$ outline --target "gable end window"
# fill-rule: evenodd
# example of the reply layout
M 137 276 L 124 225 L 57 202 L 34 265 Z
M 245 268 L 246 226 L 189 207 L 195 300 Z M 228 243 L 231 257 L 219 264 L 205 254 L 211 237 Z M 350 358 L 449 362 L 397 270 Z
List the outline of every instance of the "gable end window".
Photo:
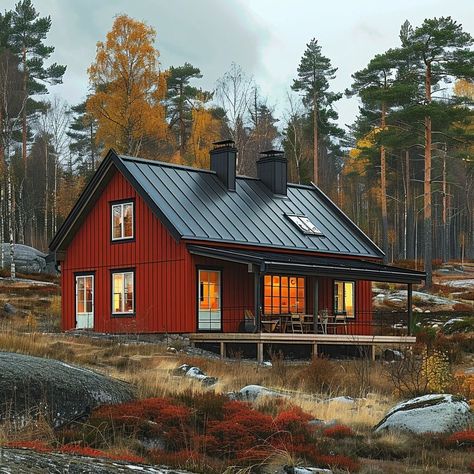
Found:
M 112 273 L 112 315 L 133 315 L 135 310 L 134 307 L 134 271 L 118 271 Z
M 111 208 L 112 224 L 112 241 L 133 239 L 134 235 L 134 202 L 123 202 L 121 203 L 112 204 Z
M 355 281 L 334 281 L 334 313 L 344 315 L 349 318 L 354 318 L 355 314 Z

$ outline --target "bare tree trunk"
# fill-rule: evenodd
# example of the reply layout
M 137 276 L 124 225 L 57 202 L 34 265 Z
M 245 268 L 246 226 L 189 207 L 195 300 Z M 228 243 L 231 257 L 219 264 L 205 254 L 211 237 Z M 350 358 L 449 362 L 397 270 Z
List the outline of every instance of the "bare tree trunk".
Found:
M 387 263 L 388 255 L 387 255 L 389 247 L 388 236 L 388 228 L 387 205 L 387 195 L 386 172 L 386 164 L 385 147 L 382 145 L 380 149 L 381 177 L 380 183 L 381 185 L 381 200 L 382 222 L 382 242 L 383 250 L 385 253 L 384 259 L 384 263 Z M 382 103 L 381 118 L 381 129 L 384 130 L 386 123 L 386 107 L 385 103 Z
M 46 247 L 48 240 L 48 211 L 49 188 L 48 165 L 48 145 L 45 139 L 45 197 L 44 220 L 44 244 Z
M 318 152 L 318 112 L 317 95 L 314 91 L 313 98 L 313 131 L 314 135 L 313 138 L 313 178 L 315 186 L 319 186 L 319 175 Z
M 448 253 L 448 236 L 447 213 L 447 193 L 446 170 L 446 143 L 443 155 L 443 161 L 442 184 L 442 262 L 445 263 L 449 260 Z
M 5 262 L 4 247 L 3 242 L 4 244 L 4 227 L 5 219 L 6 215 L 4 207 L 4 180 L 2 179 L 0 186 L 0 215 L 2 218 L 0 224 L 0 269 L 4 268 Z
M 426 275 L 426 287 L 431 289 L 432 283 L 432 213 L 431 190 L 432 152 L 432 124 L 430 115 L 425 115 L 425 142 L 424 165 L 424 264 Z M 426 104 L 431 104 L 431 64 L 427 62 L 425 77 L 425 98 Z
M 56 154 L 55 153 L 54 168 L 54 181 L 53 202 L 53 216 L 52 235 L 56 234 L 57 228 L 57 190 L 58 162 L 58 158 Z
M 9 225 L 9 231 L 10 253 L 10 275 L 12 279 L 16 279 L 15 259 L 14 230 L 14 214 L 13 195 L 12 190 L 11 169 L 11 165 L 8 171 L 8 203 Z
M 27 166 L 27 153 L 26 149 L 27 143 L 27 113 L 26 109 L 27 95 L 28 94 L 27 87 L 27 79 L 26 56 L 26 49 L 27 48 L 23 47 L 22 64 L 23 62 L 23 92 L 24 96 L 23 98 L 24 102 L 24 106 L 22 110 L 22 157 L 25 171 Z

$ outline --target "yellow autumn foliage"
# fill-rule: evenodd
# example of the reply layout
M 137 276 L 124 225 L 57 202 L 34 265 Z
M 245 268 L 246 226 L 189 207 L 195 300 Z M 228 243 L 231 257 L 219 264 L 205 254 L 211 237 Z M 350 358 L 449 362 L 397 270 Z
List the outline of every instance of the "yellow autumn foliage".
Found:
M 88 70 L 91 85 L 94 91 L 87 101 L 87 111 L 98 120 L 97 140 L 103 142 L 106 150 L 113 148 L 120 153 L 136 156 L 140 153 L 146 140 L 159 140 L 166 137 L 167 126 L 165 118 L 165 109 L 162 102 L 166 93 L 166 75 L 159 70 L 159 53 L 154 46 L 156 35 L 155 29 L 125 15 L 119 15 L 115 19 L 112 29 L 106 36 L 106 42 L 97 42 L 97 51 L 95 60 Z

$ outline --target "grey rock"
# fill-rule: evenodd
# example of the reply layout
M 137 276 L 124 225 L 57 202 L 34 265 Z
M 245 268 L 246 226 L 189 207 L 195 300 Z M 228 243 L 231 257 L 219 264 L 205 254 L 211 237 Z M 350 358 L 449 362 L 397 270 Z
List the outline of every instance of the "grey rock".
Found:
M 93 408 L 105 404 L 124 403 L 134 398 L 134 392 L 130 385 L 81 367 L 70 365 L 60 361 L 6 352 L 0 352 L 0 419 L 7 419 L 19 426 L 24 424 L 41 413 L 46 415 L 54 426 L 58 427 L 71 421 L 87 416 Z
M 401 403 L 392 408 L 382 420 L 375 426 L 374 430 L 378 432 L 386 430 L 391 431 L 406 431 L 419 434 L 428 433 L 448 433 L 464 429 L 469 425 L 472 420 L 469 404 L 463 399 L 450 394 L 431 394 L 412 399 Z
M 232 399 L 250 401 L 252 402 L 256 400 L 260 397 L 267 397 L 280 398 L 289 396 L 283 392 L 282 392 L 262 386 L 258 385 L 249 385 L 244 387 L 237 392 L 231 392 L 227 395 Z
M 3 307 L 4 312 L 9 315 L 13 315 L 17 313 L 18 312 L 17 308 L 13 305 L 9 303 L 5 303 Z
M 207 386 L 211 386 L 216 384 L 218 380 L 216 377 L 212 377 L 205 374 L 202 370 L 197 367 L 194 367 L 187 364 L 184 364 L 176 368 L 174 372 L 176 375 L 180 375 L 188 377 L 193 378 L 200 381 L 203 385 Z
M 383 360 L 388 361 L 399 361 L 404 359 L 404 354 L 400 351 L 392 349 L 385 349 L 382 354 L 382 356 Z
M 39 453 L 32 451 L 18 449 L 0 448 L 0 474 L 7 474 L 119 474 L 139 473 L 148 474 L 193 474 L 188 471 L 177 470 L 162 467 L 114 461 L 98 458 L 94 458 L 58 453 Z
M 45 272 L 47 267 L 46 260 L 47 255 L 44 253 L 32 247 L 20 244 L 14 244 L 14 260 L 17 272 L 26 273 L 41 273 Z M 10 251 L 10 243 L 3 243 L 2 246 L 4 254 L 4 268 L 9 268 L 11 260 Z

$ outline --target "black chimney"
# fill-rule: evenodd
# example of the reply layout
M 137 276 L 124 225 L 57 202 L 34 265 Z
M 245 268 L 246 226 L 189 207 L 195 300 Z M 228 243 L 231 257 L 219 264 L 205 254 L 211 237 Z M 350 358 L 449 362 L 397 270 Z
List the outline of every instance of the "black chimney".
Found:
M 235 144 L 233 140 L 225 140 L 212 143 L 214 147 L 210 152 L 210 169 L 216 172 L 217 176 L 228 190 L 235 191 L 236 183 L 236 161 L 237 149 L 235 148 Z
M 257 176 L 274 194 L 281 195 L 287 195 L 287 161 L 282 151 L 276 150 L 270 150 L 259 153 L 263 156 L 257 161 Z

